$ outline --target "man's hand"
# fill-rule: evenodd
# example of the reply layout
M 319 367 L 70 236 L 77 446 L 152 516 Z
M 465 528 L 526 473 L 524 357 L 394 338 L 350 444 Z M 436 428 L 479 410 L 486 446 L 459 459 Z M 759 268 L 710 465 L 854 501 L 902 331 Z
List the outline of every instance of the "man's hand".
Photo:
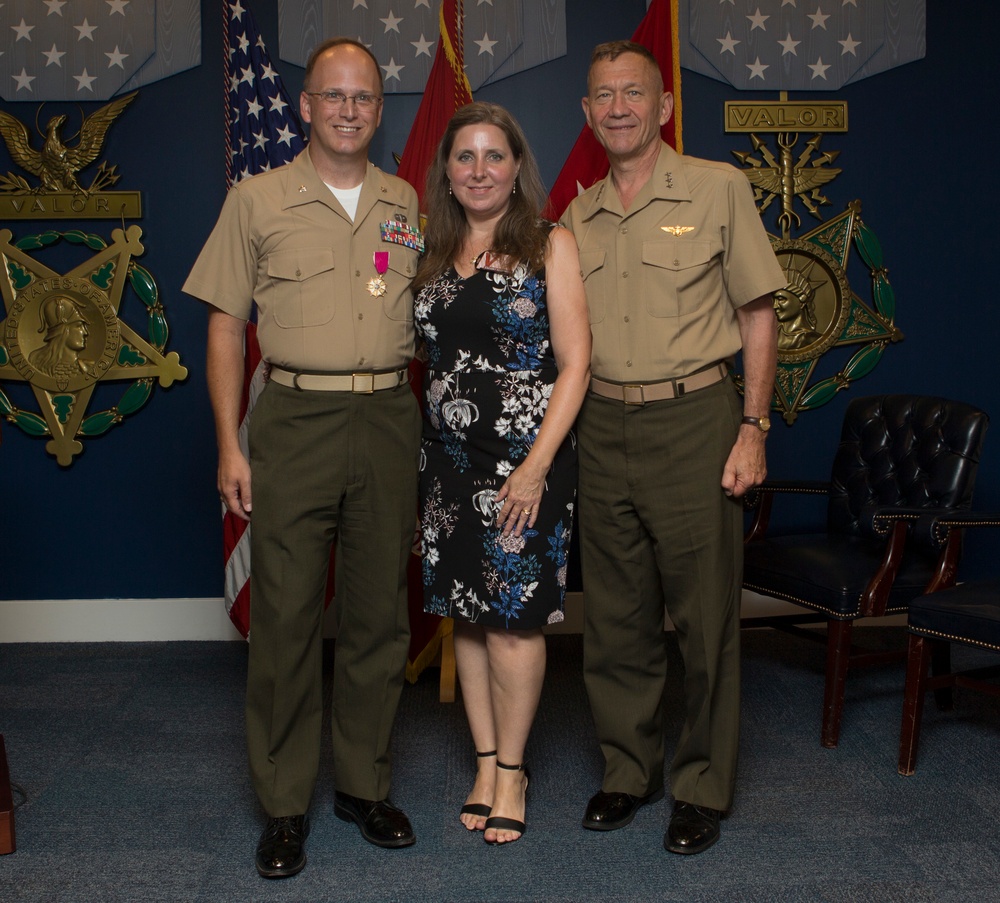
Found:
M 249 521 L 252 508 L 251 489 L 251 475 L 249 462 L 241 452 L 220 454 L 217 481 L 220 497 L 229 512 L 244 520 Z
M 727 460 L 722 476 L 721 485 L 726 495 L 738 498 L 743 496 L 750 489 L 762 483 L 766 476 L 765 435 L 754 426 L 743 425 Z
M 212 307 L 209 314 L 206 369 L 208 389 L 215 420 L 219 459 L 217 486 L 220 498 L 232 514 L 244 520 L 249 520 L 251 511 L 250 466 L 239 445 L 239 415 L 243 383 L 244 351 L 243 345 L 246 322 Z

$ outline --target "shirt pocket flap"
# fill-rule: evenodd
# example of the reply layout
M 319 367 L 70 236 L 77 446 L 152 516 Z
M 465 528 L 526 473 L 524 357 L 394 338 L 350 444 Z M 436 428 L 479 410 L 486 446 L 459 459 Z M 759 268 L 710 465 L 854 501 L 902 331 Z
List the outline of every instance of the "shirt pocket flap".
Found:
M 317 248 L 274 252 L 268 257 L 267 270 L 271 278 L 301 282 L 335 268 L 334 251 L 328 248 Z
M 408 281 L 412 279 L 416 271 L 416 263 L 419 256 L 418 252 L 403 246 L 393 245 L 388 253 L 388 269 L 393 271 L 403 277 Z
M 581 250 L 579 256 L 582 276 L 585 282 L 589 276 L 604 266 L 606 259 L 606 251 L 603 249 L 593 249 L 589 250 Z
M 705 241 L 691 241 L 667 240 L 665 241 L 648 241 L 643 243 L 642 260 L 645 264 L 675 271 L 679 271 L 694 267 L 705 266 L 711 260 L 711 244 Z

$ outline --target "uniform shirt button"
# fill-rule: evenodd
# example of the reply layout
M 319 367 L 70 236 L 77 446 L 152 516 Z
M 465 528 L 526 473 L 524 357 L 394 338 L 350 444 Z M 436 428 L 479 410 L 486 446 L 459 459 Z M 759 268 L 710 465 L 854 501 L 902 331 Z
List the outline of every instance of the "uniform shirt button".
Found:
M 295 272 L 296 277 L 301 277 L 301 270 L 297 268 Z
M 360 270 L 356 270 L 355 274 L 357 278 L 361 276 Z
M 623 318 L 626 323 L 630 322 L 630 317 L 627 315 Z
M 620 234 L 624 234 L 623 235 L 627 234 L 629 230 L 627 226 L 623 226 L 620 230 Z
M 358 318 L 359 320 L 363 320 L 364 316 L 364 314 L 362 313 L 358 313 Z
M 631 360 L 627 360 L 626 362 L 626 366 L 628 367 L 632 367 L 632 365 L 633 365 Z
M 674 259 L 673 264 L 675 266 L 679 266 L 680 264 L 679 259 Z
M 623 271 L 622 276 L 622 278 L 628 278 L 629 274 L 629 272 L 627 271 Z
M 365 361 L 365 358 L 363 357 L 362 356 L 359 360 L 359 366 L 364 365 Z

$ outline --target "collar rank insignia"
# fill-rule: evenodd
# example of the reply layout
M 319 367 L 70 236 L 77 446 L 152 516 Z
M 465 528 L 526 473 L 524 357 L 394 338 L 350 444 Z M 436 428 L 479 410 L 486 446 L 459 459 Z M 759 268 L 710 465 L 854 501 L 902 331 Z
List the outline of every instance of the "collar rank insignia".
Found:
M 675 236 L 680 236 L 694 230 L 694 226 L 683 226 L 677 225 L 675 226 L 660 226 L 661 230 L 666 232 Z
M 399 220 L 388 220 L 380 224 L 381 241 L 396 243 L 423 253 L 425 247 L 424 238 L 421 231 Z

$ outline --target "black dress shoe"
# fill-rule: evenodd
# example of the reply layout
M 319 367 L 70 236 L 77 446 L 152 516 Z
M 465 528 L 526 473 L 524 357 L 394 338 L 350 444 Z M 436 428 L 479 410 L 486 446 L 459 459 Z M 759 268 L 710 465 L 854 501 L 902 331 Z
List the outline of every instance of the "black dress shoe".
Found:
M 711 808 L 699 806 L 689 803 L 677 801 L 674 806 L 673 813 L 664 840 L 665 849 L 671 852 L 682 854 L 697 854 L 707 849 L 718 840 L 720 832 L 720 811 Z
M 364 839 L 377 846 L 388 848 L 397 848 L 415 844 L 415 836 L 407 816 L 399 809 L 391 805 L 387 800 L 377 801 L 364 800 L 339 792 L 335 792 L 334 813 L 344 821 L 352 821 L 357 824 Z
M 582 823 L 584 828 L 593 830 L 610 831 L 626 826 L 631 822 L 640 807 L 663 799 L 664 793 L 662 788 L 645 796 L 635 796 L 625 793 L 600 791 L 592 797 L 588 804 Z
M 281 878 L 295 875 L 303 869 L 306 863 L 304 843 L 309 831 L 308 817 L 304 815 L 270 817 L 257 845 L 255 860 L 257 870 L 263 878 Z

